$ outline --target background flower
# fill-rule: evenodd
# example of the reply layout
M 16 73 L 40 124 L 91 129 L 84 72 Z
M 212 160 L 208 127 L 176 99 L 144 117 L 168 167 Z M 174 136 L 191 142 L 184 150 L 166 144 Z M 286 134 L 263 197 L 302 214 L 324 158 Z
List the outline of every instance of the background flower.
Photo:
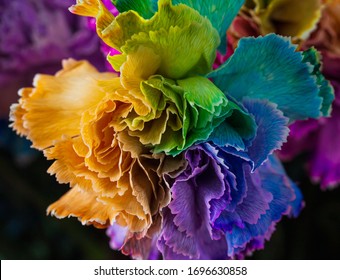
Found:
M 281 158 L 287 160 L 291 160 L 298 155 L 305 154 L 308 163 L 306 166 L 313 181 L 320 182 L 322 189 L 332 188 L 336 186 L 340 180 L 339 173 L 339 163 L 340 158 L 336 149 L 338 125 L 337 126 L 338 118 L 339 74 L 340 67 L 339 50 L 339 40 L 340 36 L 338 31 L 340 26 L 339 11 L 340 3 L 336 1 L 305 1 L 302 5 L 307 5 L 311 8 L 303 10 L 303 13 L 310 11 L 310 17 L 305 17 L 301 16 L 291 23 L 287 25 L 288 29 L 281 28 L 280 21 L 273 20 L 279 13 L 275 14 L 274 7 L 281 7 L 282 15 L 282 20 L 290 15 L 290 10 L 294 9 L 301 15 L 303 9 L 298 2 L 282 1 L 271 1 L 268 7 L 264 8 L 262 12 L 258 5 L 250 5 L 254 1 L 249 1 L 240 14 L 235 20 L 228 32 L 228 38 L 231 42 L 231 49 L 235 48 L 240 38 L 248 36 L 258 36 L 270 31 L 263 26 L 268 25 L 268 19 L 272 19 L 272 31 L 294 37 L 296 42 L 300 42 L 300 48 L 303 50 L 314 47 L 321 52 L 320 62 L 318 67 L 334 87 L 336 101 L 333 104 L 333 109 L 331 118 L 322 118 L 318 120 L 309 120 L 297 121 L 290 126 L 291 131 L 287 142 L 279 153 Z M 298 36 L 294 30 L 298 30 L 303 24 L 307 27 L 304 31 L 304 36 Z
M 4 89 L 1 93 L 1 106 L 0 110 L 2 118 L 7 118 L 9 105 L 16 100 L 17 90 L 21 87 L 31 85 L 33 77 L 37 72 L 52 73 L 59 69 L 61 59 L 72 57 L 78 59 L 87 57 L 102 68 L 102 64 L 98 50 L 99 41 L 87 27 L 87 21 L 73 16 L 65 10 L 74 2 L 72 0 L 62 1 L 55 0 L 51 1 L 46 0 L 14 0 L 1 2 L 0 17 L 0 32 L 1 36 L 0 47 L 1 58 L 0 63 L 0 86 Z
M 71 57 L 79 59 L 85 58 L 91 60 L 99 69 L 104 69 L 104 63 L 102 55 L 98 52 L 99 48 L 99 41 L 87 27 L 87 20 L 75 17 L 66 9 L 74 2 L 70 0 L 62 1 L 58 0 L 15 0 L 11 1 L 1 1 L 0 6 L 0 85 L 1 89 L 0 98 L 0 146 L 10 151 L 21 165 L 28 164 L 36 155 L 35 151 L 29 148 L 30 143 L 23 139 L 17 138 L 8 128 L 9 105 L 17 100 L 17 93 L 20 88 L 32 85 L 33 76 L 37 73 L 53 73 L 60 69 L 62 59 Z
M 340 135 L 339 124 L 339 119 L 340 109 L 339 105 L 340 91 L 340 51 L 340 1 L 331 1 L 323 11 L 321 20 L 318 25 L 317 29 L 311 34 L 310 38 L 303 43 L 302 48 L 305 48 L 313 46 L 322 52 L 322 71 L 326 78 L 330 80 L 334 88 L 336 98 L 334 103 L 331 118 L 323 118 L 317 121 L 311 120 L 296 123 L 291 126 L 291 132 L 288 142 L 284 147 L 280 155 L 286 159 L 291 159 L 301 153 L 306 153 L 308 158 L 308 163 L 307 168 L 313 180 L 320 183 L 323 189 L 336 187 L 340 181 L 340 151 L 337 147 L 339 142 L 338 135 Z

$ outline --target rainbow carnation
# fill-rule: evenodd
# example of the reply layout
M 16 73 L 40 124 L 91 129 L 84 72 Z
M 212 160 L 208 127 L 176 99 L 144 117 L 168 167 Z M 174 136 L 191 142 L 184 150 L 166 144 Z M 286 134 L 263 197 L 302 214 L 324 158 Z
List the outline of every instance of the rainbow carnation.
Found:
M 233 55 L 218 69 L 212 70 L 218 48 L 223 50 L 226 31 L 244 1 L 206 1 L 204 5 L 191 1 L 162 0 L 158 1 L 114 1 L 120 14 L 116 17 L 98 0 L 79 1 L 69 9 L 76 14 L 95 18 L 97 34 L 110 47 L 117 50 L 119 54 L 107 56 L 108 61 L 119 75 L 111 72 L 99 72 L 88 61 L 63 60 L 63 69 L 53 76 L 37 74 L 34 80 L 34 87 L 21 89 L 19 102 L 11 107 L 12 126 L 17 133 L 26 137 L 53 163 L 47 172 L 56 176 L 58 182 L 69 184 L 71 189 L 48 208 L 48 212 L 59 218 L 75 216 L 84 224 L 107 229 L 112 238 L 111 246 L 135 258 L 194 259 L 229 259 L 242 258 L 256 250 L 262 248 L 283 216 L 297 216 L 303 204 L 300 190 L 287 176 L 273 152 L 281 147 L 289 133 L 288 124 L 307 118 L 317 118 L 328 115 L 333 97 L 332 88 L 318 70 L 317 51 L 299 52 L 289 39 L 272 34 L 264 37 L 241 39 Z

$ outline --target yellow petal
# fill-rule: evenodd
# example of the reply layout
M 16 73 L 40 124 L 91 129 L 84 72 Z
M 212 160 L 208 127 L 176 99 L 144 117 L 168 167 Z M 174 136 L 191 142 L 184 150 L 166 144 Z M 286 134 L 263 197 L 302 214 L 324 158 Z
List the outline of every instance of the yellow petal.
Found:
M 77 0 L 77 4 L 70 7 L 69 9 L 72 13 L 77 14 L 83 16 L 87 16 L 96 18 L 96 27 L 98 35 L 104 42 L 110 46 L 115 48 L 115 40 L 112 41 L 112 38 L 117 38 L 122 37 L 120 28 L 115 28 L 112 24 L 115 18 L 112 13 L 110 13 L 100 0 Z
M 267 1 L 259 0 L 255 0 L 256 5 L 256 14 L 260 17 L 262 33 L 267 34 L 273 32 L 286 36 L 290 36 L 299 38 L 306 39 L 316 26 L 321 16 L 321 11 L 322 5 L 321 0 L 305 0 L 301 1 L 291 0 L 273 0 Z

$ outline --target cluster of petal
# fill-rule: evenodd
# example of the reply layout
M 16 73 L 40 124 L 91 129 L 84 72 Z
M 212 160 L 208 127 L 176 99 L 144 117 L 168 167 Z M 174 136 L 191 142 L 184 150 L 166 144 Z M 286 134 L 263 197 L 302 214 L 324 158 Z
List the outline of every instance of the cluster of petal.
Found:
M 300 191 L 288 178 L 278 160 L 270 154 L 285 142 L 288 134 L 287 122 L 329 114 L 333 95 L 332 89 L 320 73 L 320 66 L 317 53 L 313 50 L 306 52 L 297 52 L 296 47 L 283 38 L 273 35 L 263 37 L 243 39 L 230 59 L 218 69 L 208 75 L 221 90 L 241 103 L 243 108 L 254 117 L 256 124 L 256 138 L 240 138 L 240 132 L 235 133 L 228 123 L 223 122 L 213 131 L 209 138 L 210 142 L 189 148 L 184 154 L 187 164 L 186 168 L 176 176 L 164 176 L 171 189 L 172 199 L 168 207 L 163 208 L 161 232 L 141 237 L 127 233 L 119 248 L 125 253 L 138 258 L 153 258 L 158 256 L 157 249 L 165 259 L 215 259 L 242 258 L 258 249 L 263 248 L 265 240 L 269 239 L 277 223 L 284 215 L 297 216 L 303 204 Z M 112 238 L 121 231 L 116 229 L 114 234 L 109 234 Z M 234 124 L 235 127 L 245 127 L 243 123 Z M 244 84 L 244 79 L 250 83 Z
M 163 226 L 158 242 L 158 247 L 166 259 L 216 259 L 241 258 L 255 250 L 263 248 L 265 240 L 270 238 L 273 228 L 283 215 L 297 213 L 301 206 L 301 196 L 285 174 L 278 161 L 273 157 L 251 174 L 251 164 L 244 159 L 208 144 L 190 148 L 186 153 L 188 168 L 176 178 L 172 188 L 172 200 L 168 207 L 163 210 Z
M 21 89 L 19 103 L 12 106 L 11 114 L 12 126 L 20 134 L 32 141 L 34 147 L 43 151 L 48 159 L 55 160 L 49 170 L 49 174 L 55 174 L 59 183 L 70 183 L 71 190 L 49 207 L 48 211 L 58 217 L 76 216 L 85 224 L 93 224 L 99 227 L 106 227 L 114 222 L 142 235 L 147 234 L 159 214 L 159 210 L 170 202 L 169 189 L 162 180 L 161 174 L 171 172 L 183 166 L 182 157 L 166 157 L 163 152 L 175 155 L 198 141 L 205 141 L 215 127 L 229 118 L 231 128 L 236 119 L 249 123 L 250 132 L 240 134 L 250 137 L 255 133 L 251 116 L 235 103 L 231 101 L 207 78 L 193 74 L 206 73 L 211 67 L 219 38 L 209 21 L 192 9 L 184 5 L 172 6 L 170 1 L 161 1 L 156 16 L 146 21 L 133 11 L 124 13 L 115 18 L 100 1 L 86 1 L 75 6 L 71 9 L 82 13 L 97 12 L 97 28 L 99 33 L 104 28 L 103 23 L 114 24 L 119 21 L 118 30 L 108 31 L 108 41 L 115 41 L 115 46 L 123 55 L 112 57 L 113 64 L 120 63 L 120 78 L 112 73 L 100 73 L 86 61 L 64 60 L 63 69 L 54 76 L 36 75 L 33 88 Z M 197 47 L 197 53 L 187 48 L 179 52 L 185 40 L 193 40 L 192 44 Z M 175 56 L 189 59 L 185 65 L 172 60 Z M 211 45 L 201 42 L 208 33 L 213 37 Z M 135 21 L 135 27 L 129 25 L 132 17 Z M 182 18 L 183 11 L 188 17 Z M 115 36 L 117 32 L 122 36 Z
M 251 0 L 246 2 L 246 7 L 252 10 L 252 12 L 258 20 L 260 29 L 262 34 L 267 34 L 272 32 L 286 36 L 291 36 L 300 39 L 305 39 L 315 27 L 321 16 L 322 4 L 320 0 L 307 0 L 303 1 L 285 0 L 271 0 L 267 1 L 261 0 Z
M 162 222 L 161 231 L 141 238 L 116 227 L 111 228 L 109 235 L 113 243 L 117 236 L 121 237 L 123 231 L 124 241 L 120 238 L 119 248 L 125 253 L 138 258 L 155 258 L 161 253 L 164 259 L 238 259 L 250 254 L 255 250 L 262 249 L 274 230 L 277 223 L 284 215 L 297 216 L 302 207 L 302 197 L 300 192 L 294 184 L 288 178 L 278 160 L 273 156 L 268 156 L 272 151 L 280 147 L 288 135 L 287 120 L 277 106 L 267 101 L 246 100 L 243 104 L 247 111 L 253 115 L 257 125 L 257 134 L 251 143 L 243 151 L 231 146 L 219 146 L 211 142 L 190 147 L 184 154 L 187 165 L 169 175 L 164 173 L 165 180 L 171 188 L 171 201 L 169 205 L 162 209 Z
M 186 168 L 173 179 L 170 175 L 166 180 L 171 186 L 172 200 L 168 206 L 162 210 L 162 222 L 161 231 L 150 237 L 139 238 L 128 233 L 123 229 L 116 226 L 111 227 L 108 233 L 114 243 L 114 248 L 138 258 L 157 258 L 161 253 L 164 259 L 241 259 L 250 254 L 255 250 L 263 249 L 265 241 L 269 239 L 277 224 L 284 215 L 297 216 L 302 208 L 301 193 L 286 175 L 278 160 L 273 156 L 254 172 L 251 172 L 252 165 L 250 161 L 237 155 L 211 144 L 207 143 L 189 148 L 185 153 L 185 158 L 188 163 Z M 117 236 L 121 242 L 116 244 Z
M 157 258 L 161 253 L 165 259 L 230 259 L 240 258 L 262 247 L 283 215 L 296 216 L 301 208 L 301 193 L 287 177 L 278 161 L 271 154 L 282 146 L 288 135 L 288 123 L 305 118 L 316 118 L 329 113 L 333 92 L 321 74 L 318 56 L 315 51 L 298 52 L 288 39 L 274 35 L 240 40 L 239 45 L 235 52 L 221 67 L 212 71 L 217 49 L 223 47 L 220 38 L 244 1 L 209 1 L 203 6 L 188 0 L 132 1 L 119 0 L 114 1 L 120 13 L 116 18 L 100 0 L 79 0 L 70 9 L 73 13 L 96 18 L 96 31 L 108 46 L 118 50 L 120 54 L 108 57 L 108 61 L 120 75 L 99 72 L 87 62 L 70 60 L 64 62 L 63 69 L 54 76 L 36 75 L 34 87 L 21 90 L 19 104 L 13 105 L 11 115 L 14 130 L 32 141 L 34 147 L 43 151 L 47 158 L 54 161 L 48 172 L 55 175 L 60 183 L 69 183 L 72 189 L 47 210 L 58 217 L 76 216 L 85 224 L 93 224 L 98 227 L 113 225 L 107 233 L 114 237 L 110 245 L 135 258 Z M 218 9 L 227 2 L 228 12 Z
M 307 48 L 313 46 L 321 52 L 323 61 L 322 70 L 325 77 L 329 79 L 333 86 L 335 91 L 335 101 L 333 104 L 333 110 L 330 118 L 322 118 L 319 120 L 298 121 L 290 126 L 291 132 L 287 142 L 280 153 L 280 156 L 285 159 L 290 159 L 303 152 L 307 153 L 309 162 L 307 167 L 313 180 L 320 183 L 323 189 L 335 187 L 340 183 L 340 154 L 336 147 L 339 140 L 338 136 L 340 132 L 339 122 L 340 118 L 340 35 L 340 1 L 328 1 L 317 28 L 312 34 L 310 38 L 303 43 L 303 48 Z
M 219 36 L 209 21 L 194 10 L 182 4 L 173 6 L 170 1 L 158 1 L 159 9 L 151 19 L 143 19 L 139 14 L 130 10 L 115 17 L 110 13 L 100 1 L 80 2 L 70 10 L 78 14 L 96 17 L 98 34 L 108 45 L 120 51 L 121 55 L 110 56 L 109 60 L 115 70 L 120 71 L 122 85 L 129 90 L 129 94 L 133 100 L 134 112 L 121 121 L 121 130 L 127 129 L 130 136 L 137 137 L 142 144 L 153 148 L 154 153 L 164 152 L 174 156 L 199 141 L 205 141 L 216 127 L 227 118 L 232 122 L 236 118 L 241 118 L 247 123 L 251 122 L 251 117 L 236 104 L 228 99 L 209 79 L 201 76 L 210 72 L 219 42 Z M 248 134 L 254 134 L 253 130 Z
M 273 30 L 263 28 L 268 22 L 259 15 L 259 3 L 250 5 L 252 1 L 248 2 L 237 17 L 228 31 L 228 38 L 231 46 L 231 50 L 235 49 L 240 39 L 249 36 L 258 36 L 272 31 L 279 34 L 292 36 L 300 42 L 300 49 L 305 50 L 304 54 L 304 58 L 314 65 L 314 74 L 320 88 L 323 93 L 325 98 L 324 102 L 330 104 L 334 98 L 330 97 L 333 95 L 327 81 L 322 77 L 321 72 L 331 83 L 334 89 L 336 99 L 332 109 L 331 118 L 321 118 L 317 120 L 312 119 L 308 120 L 298 120 L 289 127 L 291 131 L 287 142 L 279 153 L 281 158 L 286 160 L 290 160 L 297 155 L 306 152 L 308 159 L 308 163 L 307 167 L 312 178 L 316 182 L 320 182 L 322 189 L 335 187 L 340 181 L 339 171 L 340 161 L 340 154 L 333 147 L 332 143 L 337 143 L 336 137 L 338 129 L 337 123 L 339 90 L 340 52 L 340 35 L 339 31 L 340 23 L 340 2 L 337 0 L 329 1 L 306 1 L 302 3 L 289 1 L 271 1 L 276 3 L 283 2 L 280 4 L 282 15 L 290 16 L 289 10 L 294 9 L 300 13 L 315 10 L 315 16 L 318 7 L 322 7 L 321 18 L 316 26 L 313 17 L 298 17 L 304 20 L 309 18 L 309 22 L 308 26 L 313 27 L 305 31 L 305 35 L 301 37 L 297 36 L 295 31 L 303 24 L 298 19 L 295 21 L 286 21 L 288 29 L 275 28 L 277 21 L 273 21 L 275 25 Z M 323 111 L 323 116 L 330 116 L 330 111 L 326 112 L 329 108 Z M 322 58 L 317 52 L 309 48 L 315 48 L 321 53 Z M 309 7 L 302 11 L 303 6 Z
M 164 171 L 169 172 L 174 168 L 181 165 L 180 160 L 175 163 L 167 163 L 162 154 L 153 155 L 137 141 L 130 137 L 123 131 L 114 130 L 115 124 L 120 117 L 129 113 L 132 107 L 131 103 L 125 102 L 119 93 L 121 89 L 120 80 L 114 73 L 100 73 L 87 62 L 69 60 L 64 62 L 63 69 L 54 76 L 44 75 L 37 75 L 34 81 L 35 88 L 25 88 L 20 91 L 21 96 L 20 103 L 12 106 L 12 116 L 13 126 L 16 131 L 31 140 L 35 148 L 42 150 L 47 158 L 54 161 L 48 172 L 55 175 L 60 183 L 70 183 L 71 190 L 60 199 L 49 207 L 48 211 L 59 217 L 76 216 L 85 224 L 94 224 L 99 227 L 106 227 L 114 221 L 123 226 L 128 226 L 131 231 L 141 232 L 149 227 L 152 222 L 152 217 L 158 214 L 159 208 L 166 205 L 170 199 L 168 187 L 164 185 L 160 179 L 160 174 Z M 105 83 L 118 87 L 116 91 L 106 91 Z
M 0 117 L 7 119 L 9 105 L 16 100 L 16 93 L 19 88 L 30 85 L 33 78 L 36 72 L 53 73 L 59 69 L 61 59 L 72 57 L 79 59 L 89 59 L 94 62 L 99 58 L 98 52 L 99 44 L 99 40 L 93 36 L 91 31 L 87 27 L 86 21 L 80 18 L 75 18 L 67 12 L 67 7 L 74 1 L 70 0 L 61 1 L 55 0 L 14 0 L 10 1 L 1 1 L 0 16 L 0 51 L 1 55 L 0 62 L 0 86 L 1 88 Z M 97 65 L 102 67 L 102 62 Z

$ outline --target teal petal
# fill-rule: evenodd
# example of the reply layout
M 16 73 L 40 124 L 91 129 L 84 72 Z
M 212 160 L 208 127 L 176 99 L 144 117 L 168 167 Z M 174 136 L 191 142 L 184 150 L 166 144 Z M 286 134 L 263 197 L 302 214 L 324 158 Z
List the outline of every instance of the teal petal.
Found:
M 321 72 L 321 56 L 319 52 L 314 48 L 311 48 L 306 51 L 303 52 L 303 61 L 307 63 L 307 62 L 313 65 L 314 69 L 312 73 L 316 78 L 317 84 L 319 87 L 319 94 L 323 99 L 322 107 L 321 108 L 321 112 L 323 116 L 330 116 L 331 110 L 331 105 L 334 99 L 334 90 L 329 81 L 325 79 Z
M 117 9 L 120 13 L 125 12 L 129 10 L 133 10 L 139 13 L 142 17 L 146 19 L 150 19 L 155 13 L 157 10 L 157 0 L 132 0 L 134 1 L 128 0 L 112 0 L 113 3 Z
M 304 58 L 302 53 L 296 51 L 296 46 L 291 44 L 288 39 L 274 34 L 270 34 L 264 37 L 252 38 L 242 38 L 233 56 L 224 64 L 218 69 L 209 74 L 208 77 L 213 78 L 214 83 L 226 94 L 231 96 L 241 103 L 244 97 L 255 99 L 267 100 L 273 103 L 277 104 L 279 110 L 292 121 L 300 119 L 312 118 L 316 118 L 321 115 L 320 111 L 322 107 L 323 99 L 319 94 L 320 91 L 313 73 L 314 69 L 310 63 L 304 63 Z
M 218 146 L 229 146 L 233 147 L 237 150 L 247 150 L 247 147 L 254 138 L 257 132 L 257 126 L 255 120 L 251 115 L 247 113 L 237 105 L 230 101 L 230 108 L 233 108 L 233 114 L 225 121 L 218 126 L 212 133 L 208 139 Z
M 225 46 L 226 38 L 226 32 L 229 27 L 231 23 L 238 13 L 244 2 L 244 0 L 207 0 L 203 1 L 191 0 L 172 0 L 174 5 L 179 3 L 184 4 L 198 11 L 202 16 L 206 16 L 210 21 L 215 29 L 219 32 L 222 44 Z M 225 47 L 223 50 L 225 51 Z

